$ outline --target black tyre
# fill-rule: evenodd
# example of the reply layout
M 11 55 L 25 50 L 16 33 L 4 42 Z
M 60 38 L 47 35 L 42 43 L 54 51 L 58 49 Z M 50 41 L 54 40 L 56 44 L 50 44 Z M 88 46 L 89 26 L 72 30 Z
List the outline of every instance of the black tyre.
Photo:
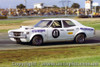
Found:
M 32 45 L 37 46 L 38 46 L 42 45 L 43 41 L 42 37 L 40 36 L 37 36 L 33 37 L 32 41 Z
M 75 38 L 75 42 L 81 44 L 85 42 L 85 37 L 87 37 L 83 34 L 78 34 Z

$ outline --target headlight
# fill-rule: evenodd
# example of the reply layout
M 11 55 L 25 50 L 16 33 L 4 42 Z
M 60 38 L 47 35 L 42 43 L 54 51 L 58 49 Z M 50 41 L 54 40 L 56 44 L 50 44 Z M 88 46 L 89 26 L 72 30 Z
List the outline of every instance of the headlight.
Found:
M 25 36 L 25 33 L 23 32 L 21 32 L 21 36 Z
M 28 35 L 30 33 L 28 32 L 21 32 L 21 35 L 24 36 Z
M 9 32 L 9 36 L 12 36 L 13 34 L 13 32 Z

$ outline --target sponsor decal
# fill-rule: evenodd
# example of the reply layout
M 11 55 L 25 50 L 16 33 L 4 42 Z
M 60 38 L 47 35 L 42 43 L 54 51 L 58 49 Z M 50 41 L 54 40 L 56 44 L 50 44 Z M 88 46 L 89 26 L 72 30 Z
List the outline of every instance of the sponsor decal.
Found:
M 74 31 L 74 29 L 69 29 L 66 31 Z
M 79 28 L 82 30 L 86 30 L 93 31 L 95 29 L 87 28 Z
M 41 32 L 41 33 L 46 31 L 44 30 L 33 30 L 31 31 L 36 33 L 37 32 Z
M 73 34 L 73 32 L 68 32 L 69 35 Z
M 52 33 L 53 38 L 57 38 L 61 35 L 60 34 L 59 30 L 55 29 L 54 29 Z

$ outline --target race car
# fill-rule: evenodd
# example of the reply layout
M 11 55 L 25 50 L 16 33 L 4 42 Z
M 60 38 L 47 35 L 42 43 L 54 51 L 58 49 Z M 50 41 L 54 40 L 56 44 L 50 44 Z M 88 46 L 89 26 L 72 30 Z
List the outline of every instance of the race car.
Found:
M 32 26 L 21 26 L 19 29 L 11 30 L 8 31 L 8 34 L 11 40 L 16 42 L 18 43 L 25 42 L 29 42 L 33 45 L 42 45 L 44 43 L 50 42 L 54 42 L 69 41 L 73 41 L 77 43 L 84 43 L 86 38 L 89 38 L 94 36 L 95 34 L 95 29 L 91 27 L 85 26 L 80 23 L 77 21 L 73 19 L 65 18 L 50 18 L 48 19 L 44 19 L 37 23 L 36 25 Z

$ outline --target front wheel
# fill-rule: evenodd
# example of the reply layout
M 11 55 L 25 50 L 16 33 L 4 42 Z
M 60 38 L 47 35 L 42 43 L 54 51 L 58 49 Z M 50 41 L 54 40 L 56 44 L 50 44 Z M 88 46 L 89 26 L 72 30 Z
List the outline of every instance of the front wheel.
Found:
M 85 42 L 85 35 L 83 34 L 78 34 L 75 38 L 75 42 L 78 43 L 82 44 L 83 43 Z
M 33 37 L 32 41 L 32 45 L 39 46 L 43 43 L 43 40 L 41 36 L 37 36 Z

